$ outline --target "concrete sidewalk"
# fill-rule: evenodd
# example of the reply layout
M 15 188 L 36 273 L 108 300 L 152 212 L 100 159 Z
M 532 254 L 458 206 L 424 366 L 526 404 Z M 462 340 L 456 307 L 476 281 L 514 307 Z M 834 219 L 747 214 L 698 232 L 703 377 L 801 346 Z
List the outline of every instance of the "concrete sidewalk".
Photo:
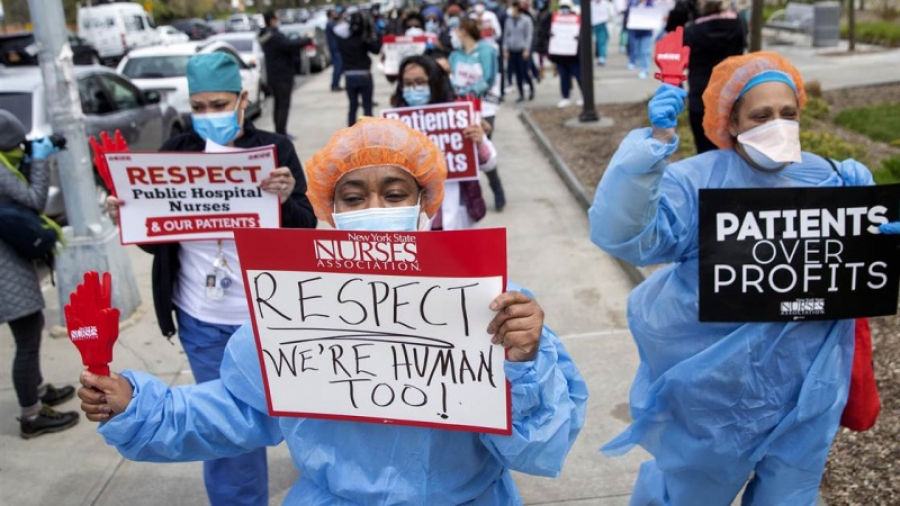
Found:
M 588 382 L 591 394 L 587 423 L 559 480 L 520 476 L 519 480 L 527 504 L 570 504 L 626 505 L 641 454 L 637 452 L 620 459 L 610 460 L 597 453 L 600 445 L 627 426 L 627 392 L 637 361 L 625 323 L 624 304 L 631 285 L 616 263 L 587 241 L 587 219 L 511 109 L 502 111 L 498 118 L 496 140 L 500 154 L 500 169 L 509 202 L 503 213 L 489 212 L 480 226 L 507 228 L 510 278 L 535 292 L 547 315 L 547 323 L 562 336 Z M 4 357 L 0 369 L 0 505 L 78 504 L 114 505 L 206 504 L 200 463 L 166 464 L 135 463 L 123 459 L 94 432 L 96 426 L 83 418 L 77 428 L 27 441 L 18 438 L 18 408 L 11 382 L 10 362 L 15 348 L 7 325 L 0 327 L 0 348 Z M 136 324 L 122 331 L 115 352 L 114 370 L 130 368 L 148 371 L 175 385 L 193 381 L 179 342 L 170 345 L 159 333 L 150 305 L 150 257 L 133 247 L 128 247 L 146 311 Z M 296 146 L 303 161 L 324 144 L 333 132 L 346 125 L 346 95 L 329 91 L 329 73 L 312 79 L 295 93 L 289 130 L 298 137 Z M 67 338 L 44 338 L 41 361 L 46 382 L 74 384 L 81 368 L 78 354 Z M 269 451 L 271 503 L 279 504 L 297 475 L 284 444 Z M 45 291 L 48 323 L 58 321 L 58 305 L 53 288 Z M 376 100 L 385 108 L 392 87 L 380 76 L 376 76 Z M 261 128 L 271 128 L 269 114 L 257 122 Z M 78 409 L 78 400 L 72 400 L 60 409 Z M 485 182 L 486 201 L 492 205 L 492 196 Z

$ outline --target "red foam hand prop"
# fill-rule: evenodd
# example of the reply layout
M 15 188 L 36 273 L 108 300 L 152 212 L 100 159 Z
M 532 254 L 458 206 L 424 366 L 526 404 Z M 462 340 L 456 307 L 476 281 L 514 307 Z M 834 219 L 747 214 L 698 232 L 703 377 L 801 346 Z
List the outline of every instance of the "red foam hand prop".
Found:
M 109 364 L 112 360 L 112 348 L 118 336 L 119 309 L 111 308 L 111 274 L 103 273 L 102 284 L 99 275 L 95 270 L 84 274 L 84 280 L 71 295 L 69 304 L 64 307 L 67 327 L 70 339 L 80 351 L 83 363 L 92 374 L 109 376 Z
M 676 86 L 680 86 L 687 77 L 684 72 L 688 65 L 690 53 L 690 48 L 683 45 L 683 31 L 682 27 L 678 27 L 674 32 L 671 32 L 660 39 L 656 46 L 655 62 L 661 71 L 655 74 L 655 78 L 667 84 Z
M 90 137 L 89 141 L 94 153 L 94 163 L 100 175 L 110 192 L 115 196 L 115 192 L 107 161 L 103 155 L 107 153 L 112 153 L 127 152 L 128 148 L 127 144 L 122 135 L 118 128 L 115 132 L 114 139 L 111 139 L 106 131 L 101 132 L 99 143 L 94 136 Z

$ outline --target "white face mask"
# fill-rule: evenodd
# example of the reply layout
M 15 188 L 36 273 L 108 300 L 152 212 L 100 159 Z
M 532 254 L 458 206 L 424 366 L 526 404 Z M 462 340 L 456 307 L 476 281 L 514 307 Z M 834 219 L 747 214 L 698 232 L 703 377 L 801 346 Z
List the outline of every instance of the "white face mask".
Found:
M 764 170 L 773 171 L 780 170 L 790 163 L 801 161 L 801 151 L 799 135 L 799 123 L 795 121 L 778 119 L 763 124 L 738 135 L 737 140 L 742 146 L 745 153 L 753 162 Z
M 481 4 L 476 4 L 474 8 L 475 12 L 479 14 L 483 13 L 485 10 L 485 6 Z

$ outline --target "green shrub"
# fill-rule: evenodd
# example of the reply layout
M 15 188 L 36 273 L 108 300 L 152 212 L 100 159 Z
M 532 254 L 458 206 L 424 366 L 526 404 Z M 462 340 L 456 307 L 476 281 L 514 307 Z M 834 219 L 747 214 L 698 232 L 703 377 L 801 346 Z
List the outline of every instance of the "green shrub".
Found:
M 864 108 L 848 109 L 840 112 L 834 119 L 835 123 L 849 129 L 865 135 L 877 141 L 893 144 L 900 139 L 900 103 L 893 103 Z
M 856 22 L 856 38 L 857 42 L 893 47 L 900 46 L 900 24 L 895 21 L 877 21 L 873 22 Z M 847 38 L 850 30 L 846 24 L 841 24 L 841 38 Z
M 865 147 L 849 143 L 837 136 L 829 133 L 806 130 L 801 130 L 800 136 L 801 146 L 803 150 L 823 156 L 838 160 L 843 160 L 849 158 L 865 163 L 867 157 L 867 153 Z
M 827 117 L 829 112 L 829 104 L 824 99 L 810 95 L 802 114 L 811 118 L 818 119 L 823 119 Z
M 684 109 L 677 119 L 678 123 L 676 128 L 676 132 L 679 137 L 679 147 L 677 153 L 680 160 L 697 154 L 697 152 L 693 132 L 690 125 L 690 120 L 688 110 Z
M 881 166 L 872 173 L 877 184 L 881 184 L 900 183 L 900 156 L 895 156 L 883 160 Z

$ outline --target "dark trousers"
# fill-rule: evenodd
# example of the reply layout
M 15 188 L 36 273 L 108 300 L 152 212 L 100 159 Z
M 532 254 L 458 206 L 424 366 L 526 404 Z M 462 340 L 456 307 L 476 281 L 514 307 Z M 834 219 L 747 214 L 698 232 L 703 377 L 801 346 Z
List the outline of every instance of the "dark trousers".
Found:
M 286 129 L 293 87 L 293 78 L 289 81 L 278 81 L 269 83 L 273 93 L 274 104 L 273 109 L 273 119 L 276 133 L 284 135 L 288 135 Z
M 345 76 L 345 87 L 347 95 L 349 99 L 348 122 L 348 126 L 354 125 L 357 119 L 357 113 L 361 97 L 364 116 L 373 116 L 373 96 L 374 86 L 371 74 L 351 74 Z
M 331 84 L 331 89 L 334 90 L 340 88 L 340 82 L 343 71 L 343 68 L 341 56 L 336 47 L 331 51 L 332 57 L 332 62 L 333 70 Z
M 574 78 L 580 89 L 582 88 L 580 66 L 577 60 L 571 63 L 557 64 L 557 68 L 560 78 L 561 94 L 563 98 L 568 99 L 571 91 L 571 79 Z
M 13 382 L 20 407 L 31 407 L 39 402 L 38 389 L 42 381 L 39 356 L 42 330 L 44 325 L 44 318 L 42 312 L 38 312 L 9 322 L 16 346 L 13 364 Z
M 534 87 L 530 73 L 529 65 L 524 56 L 524 51 L 509 51 L 509 55 L 508 64 L 516 80 L 516 84 L 520 97 L 524 97 L 523 90 L 523 83 L 527 83 L 533 93 Z
M 704 129 L 702 124 L 704 112 L 701 101 L 701 107 L 695 108 L 689 108 L 689 113 L 690 123 L 693 134 L 696 147 L 698 154 L 713 150 L 718 149 L 705 135 Z
M 500 86 L 500 90 L 501 98 L 505 96 L 505 89 L 508 81 L 512 82 L 506 77 L 505 60 L 503 57 L 502 51 L 498 51 L 498 74 L 497 78 L 501 79 Z

